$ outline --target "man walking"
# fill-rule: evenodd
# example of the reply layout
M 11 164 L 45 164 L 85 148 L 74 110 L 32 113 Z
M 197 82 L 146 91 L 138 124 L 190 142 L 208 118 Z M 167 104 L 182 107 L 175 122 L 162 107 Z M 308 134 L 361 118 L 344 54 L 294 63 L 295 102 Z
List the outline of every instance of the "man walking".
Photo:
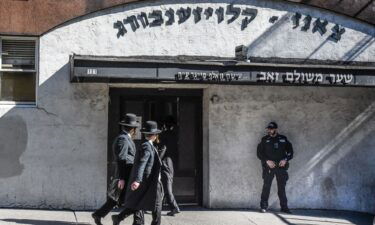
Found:
M 119 215 L 112 215 L 113 225 L 119 225 L 121 221 L 133 213 L 138 210 L 152 211 L 152 221 L 151 225 L 161 225 L 161 215 L 163 194 L 163 190 L 161 182 L 161 161 L 157 151 L 153 144 L 161 130 L 158 129 L 156 121 L 147 121 L 142 131 L 145 135 L 146 141 L 142 144 L 142 148 L 136 155 L 132 171 L 129 186 L 128 184 L 125 200 L 125 208 Z
M 123 203 L 126 191 L 125 186 L 129 181 L 130 175 L 133 165 L 136 152 L 135 144 L 132 139 L 136 133 L 136 128 L 139 127 L 139 123 L 137 122 L 136 115 L 130 113 L 125 115 L 125 118 L 119 123 L 121 127 L 120 134 L 116 137 L 112 147 L 116 169 L 115 167 L 115 174 L 114 176 L 116 184 L 111 186 L 112 190 L 109 190 L 109 194 L 108 199 L 104 205 L 99 209 L 92 214 L 96 225 L 102 225 L 101 218 L 105 217 L 116 205 L 120 205 Z M 134 218 L 133 225 L 144 225 L 144 217 L 142 211 L 135 211 L 134 214 Z M 112 193 L 120 193 L 118 194 L 110 194 Z
M 262 190 L 260 206 L 263 213 L 267 211 L 268 205 L 268 200 L 272 183 L 274 176 L 276 176 L 278 191 L 279 200 L 280 200 L 281 211 L 285 213 L 291 213 L 288 207 L 286 194 L 285 191 L 286 183 L 288 179 L 288 175 L 287 170 L 289 166 L 289 162 L 293 157 L 293 150 L 292 145 L 285 136 L 278 134 L 278 125 L 274 122 L 270 122 L 266 128 L 268 135 L 264 136 L 259 144 L 257 148 L 257 157 L 261 160 L 262 164 L 263 172 L 262 176 L 264 181 Z
M 165 196 L 164 196 L 171 210 L 171 211 L 166 214 L 169 216 L 173 216 L 178 213 L 180 213 L 180 210 L 174 196 L 173 191 L 173 186 L 174 170 L 172 158 L 176 155 L 177 149 L 177 140 L 176 127 L 175 129 L 176 122 L 173 116 L 170 115 L 166 117 L 164 125 L 163 133 L 160 138 L 160 144 L 159 144 L 164 151 L 160 155 L 161 161 L 162 159 L 161 179 Z

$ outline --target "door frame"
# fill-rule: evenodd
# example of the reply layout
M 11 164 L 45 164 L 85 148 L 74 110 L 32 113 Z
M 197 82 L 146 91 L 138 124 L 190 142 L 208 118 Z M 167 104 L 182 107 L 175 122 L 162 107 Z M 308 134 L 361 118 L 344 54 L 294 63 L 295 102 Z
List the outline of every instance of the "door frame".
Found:
M 111 179 L 112 172 L 110 171 L 112 156 L 112 144 L 114 137 L 116 137 L 119 132 L 118 122 L 121 118 L 120 102 L 122 98 L 128 96 L 132 98 L 137 97 L 146 97 L 150 96 L 155 97 L 190 97 L 199 98 L 198 105 L 197 126 L 199 127 L 197 135 L 197 146 L 195 147 L 196 155 L 196 171 L 197 169 L 196 178 L 196 201 L 199 206 L 203 206 L 203 89 L 184 89 L 162 88 L 137 88 L 115 87 L 110 87 L 109 92 L 108 119 L 108 127 L 107 150 L 107 189 Z

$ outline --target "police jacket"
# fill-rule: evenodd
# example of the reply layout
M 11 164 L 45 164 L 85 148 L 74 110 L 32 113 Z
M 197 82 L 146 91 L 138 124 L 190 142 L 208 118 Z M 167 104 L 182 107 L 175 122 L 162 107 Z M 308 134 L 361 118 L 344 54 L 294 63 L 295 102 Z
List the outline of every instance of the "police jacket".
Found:
M 277 134 L 274 138 L 269 135 L 267 135 L 262 138 L 260 143 L 258 144 L 257 151 L 257 157 L 262 161 L 262 165 L 266 167 L 266 161 L 269 160 L 274 161 L 277 165 L 281 160 L 285 160 L 290 161 L 293 157 L 293 149 L 292 145 L 285 136 Z M 288 167 L 288 165 L 286 165 L 286 170 Z

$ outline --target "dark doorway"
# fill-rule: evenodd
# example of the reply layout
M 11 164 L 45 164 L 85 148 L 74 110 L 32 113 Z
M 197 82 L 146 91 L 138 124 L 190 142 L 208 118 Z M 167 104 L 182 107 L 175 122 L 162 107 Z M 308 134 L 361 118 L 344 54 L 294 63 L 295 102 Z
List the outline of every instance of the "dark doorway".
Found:
M 172 116 L 175 120 L 176 124 L 175 129 L 175 137 L 172 141 L 176 147 L 170 154 L 172 158 L 174 165 L 175 174 L 173 187 L 175 196 L 179 203 L 185 203 L 201 205 L 202 195 L 202 90 L 180 89 L 135 89 L 113 88 L 110 91 L 109 117 L 108 134 L 108 180 L 113 173 L 112 151 L 111 150 L 112 142 L 118 133 L 119 129 L 118 122 L 122 116 L 129 112 L 134 113 L 138 116 L 142 124 L 148 120 L 155 120 L 160 124 L 165 120 L 166 116 Z M 135 142 L 138 148 L 143 140 L 143 136 L 139 132 Z

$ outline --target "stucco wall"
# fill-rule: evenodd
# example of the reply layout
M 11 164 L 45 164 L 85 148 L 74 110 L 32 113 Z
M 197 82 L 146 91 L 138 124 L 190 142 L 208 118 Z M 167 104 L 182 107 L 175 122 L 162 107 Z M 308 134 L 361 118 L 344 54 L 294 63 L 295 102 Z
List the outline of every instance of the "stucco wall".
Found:
M 264 128 L 268 122 L 274 120 L 278 122 L 282 134 L 286 135 L 293 145 L 295 152 L 295 156 L 291 163 L 287 191 L 290 207 L 295 208 L 317 208 L 340 209 L 374 212 L 373 198 L 375 187 L 374 140 L 375 120 L 375 93 L 374 89 L 358 88 L 287 87 L 252 87 L 214 87 L 210 89 L 210 95 L 217 95 L 216 101 L 210 103 L 210 125 L 209 129 L 210 157 L 210 180 L 211 206 L 216 207 L 248 207 L 255 208 L 259 207 L 260 196 L 262 184 L 260 163 L 256 156 L 256 147 L 265 132 Z M 270 198 L 271 208 L 279 207 L 276 188 Z
M 226 21 L 231 17 L 226 15 L 224 21 L 218 25 L 216 16 L 195 24 L 192 16 L 184 23 L 178 24 L 178 17 L 173 25 L 167 26 L 140 28 L 134 32 L 126 25 L 128 32 L 124 37 L 116 37 L 117 31 L 113 26 L 115 22 L 140 13 L 172 8 L 176 11 L 179 7 L 226 8 L 229 2 L 219 0 L 215 3 L 171 1 L 162 1 L 133 4 L 99 12 L 72 21 L 51 31 L 40 38 L 40 66 L 37 108 L 0 107 L 0 133 L 2 152 L 0 167 L 0 206 L 41 207 L 87 209 L 98 207 L 105 199 L 106 177 L 108 86 L 104 84 L 70 84 L 69 79 L 69 54 L 126 56 L 139 55 L 163 55 L 167 56 L 188 55 L 233 57 L 235 46 L 242 44 L 250 46 L 249 56 L 313 59 L 375 61 L 374 27 L 336 15 L 275 1 L 237 1 L 240 7 L 258 9 L 258 15 L 246 30 L 241 31 L 242 16 L 229 25 Z M 374 208 L 368 200 L 373 186 L 374 156 L 368 155 L 375 145 L 371 137 L 374 126 L 370 119 L 374 112 L 374 89 L 350 88 L 223 86 L 195 86 L 205 88 L 205 126 L 205 160 L 206 188 L 205 193 L 206 205 L 212 207 L 257 207 L 260 188 L 260 166 L 253 152 L 266 124 L 271 119 L 278 120 L 283 132 L 295 143 L 296 157 L 291 167 L 291 179 L 288 190 L 292 207 L 352 209 L 371 212 Z M 291 16 L 296 12 L 329 21 L 327 33 L 323 35 L 292 28 Z M 347 29 L 338 44 L 327 40 L 336 22 Z M 211 94 L 217 94 L 220 98 L 219 102 L 210 102 Z M 273 16 L 278 16 L 280 21 L 273 24 L 268 21 Z M 355 143 L 349 146 L 336 144 L 351 140 Z M 310 161 L 316 155 L 318 166 Z M 163 85 L 167 87 L 182 87 L 183 85 Z M 360 177 L 357 171 L 367 171 Z M 340 134 L 342 128 L 347 128 L 347 132 Z M 235 182 L 235 186 L 229 186 L 230 182 Z M 312 165 L 308 171 L 305 165 Z M 366 122 L 361 120 L 363 113 Z

